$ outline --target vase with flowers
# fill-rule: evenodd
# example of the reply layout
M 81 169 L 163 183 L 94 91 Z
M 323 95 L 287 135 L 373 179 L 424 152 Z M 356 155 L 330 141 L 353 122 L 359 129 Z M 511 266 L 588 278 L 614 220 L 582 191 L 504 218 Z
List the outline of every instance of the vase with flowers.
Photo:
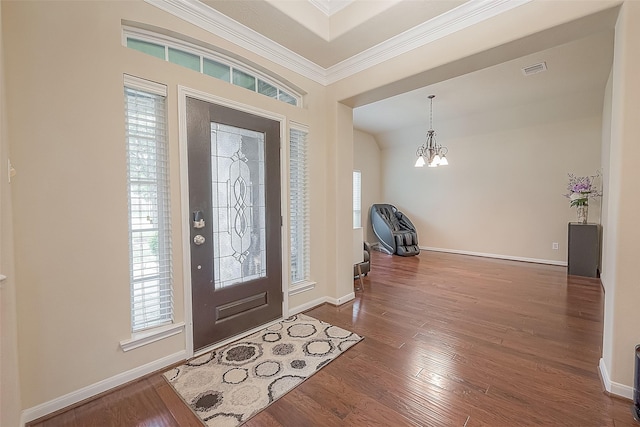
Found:
M 563 196 L 569 198 L 571 207 L 576 207 L 577 209 L 578 223 L 586 224 L 588 217 L 588 205 L 589 199 L 594 199 L 602 196 L 602 192 L 598 190 L 598 188 L 595 183 L 600 176 L 600 170 L 595 175 L 587 176 L 577 176 L 570 173 L 568 174 L 569 178 L 567 189 L 568 193 Z

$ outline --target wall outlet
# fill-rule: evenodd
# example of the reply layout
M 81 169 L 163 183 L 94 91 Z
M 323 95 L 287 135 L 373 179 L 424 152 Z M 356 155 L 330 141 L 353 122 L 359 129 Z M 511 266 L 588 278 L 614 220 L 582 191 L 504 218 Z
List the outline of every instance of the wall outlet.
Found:
M 553 242 L 552 245 L 552 249 L 554 250 L 558 250 L 559 248 L 559 244 L 557 242 Z

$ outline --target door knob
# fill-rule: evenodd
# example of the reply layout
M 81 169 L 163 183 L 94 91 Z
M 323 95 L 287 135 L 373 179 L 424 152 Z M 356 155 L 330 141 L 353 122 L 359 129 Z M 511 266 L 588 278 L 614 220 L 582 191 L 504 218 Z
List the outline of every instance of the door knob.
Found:
M 202 245 L 204 242 L 205 244 L 205 238 L 201 235 L 196 235 L 193 240 L 195 245 Z

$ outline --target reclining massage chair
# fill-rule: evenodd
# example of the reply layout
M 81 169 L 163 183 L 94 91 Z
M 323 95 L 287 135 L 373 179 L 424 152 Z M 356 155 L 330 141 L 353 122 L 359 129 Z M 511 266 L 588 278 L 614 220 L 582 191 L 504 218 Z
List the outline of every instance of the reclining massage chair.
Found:
M 371 223 L 375 234 L 380 242 L 380 248 L 385 252 L 389 254 L 394 254 L 402 256 L 413 256 L 420 253 L 416 229 L 410 220 L 394 206 L 389 204 L 374 204 L 371 208 L 370 213 Z

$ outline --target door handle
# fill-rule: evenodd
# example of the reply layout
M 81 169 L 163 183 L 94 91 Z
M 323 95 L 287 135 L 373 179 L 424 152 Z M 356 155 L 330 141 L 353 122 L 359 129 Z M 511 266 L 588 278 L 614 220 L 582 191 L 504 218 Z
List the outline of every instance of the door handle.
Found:
M 193 240 L 195 245 L 199 246 L 205 243 L 205 237 L 201 235 L 196 235 Z

